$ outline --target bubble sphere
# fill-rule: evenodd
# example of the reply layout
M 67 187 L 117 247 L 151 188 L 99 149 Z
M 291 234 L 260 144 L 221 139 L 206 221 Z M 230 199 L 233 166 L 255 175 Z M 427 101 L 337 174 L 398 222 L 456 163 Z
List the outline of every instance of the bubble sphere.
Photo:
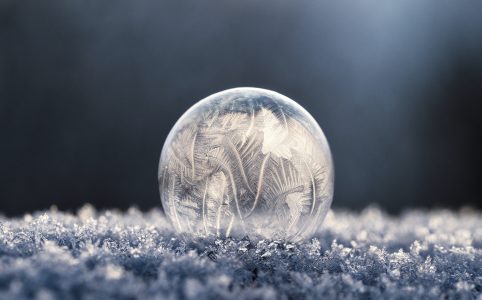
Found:
M 162 204 L 165 212 L 178 231 L 204 236 L 215 235 L 221 237 L 235 236 L 240 237 L 248 236 L 298 241 L 310 236 L 322 223 L 331 205 L 333 195 L 334 173 L 330 149 L 322 130 L 310 114 L 294 101 L 276 92 L 257 88 L 234 88 L 214 94 L 196 103 L 179 119 L 169 134 L 161 153 L 158 176 Z

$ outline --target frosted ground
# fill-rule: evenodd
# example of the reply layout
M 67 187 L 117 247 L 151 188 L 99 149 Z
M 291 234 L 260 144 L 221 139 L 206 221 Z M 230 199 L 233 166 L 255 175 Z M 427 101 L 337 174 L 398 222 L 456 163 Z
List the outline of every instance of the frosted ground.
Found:
M 113 211 L 97 212 L 91 206 L 85 206 L 76 215 L 51 210 L 15 219 L 0 217 L 0 299 L 20 299 L 27 298 L 52 299 L 167 298 L 299 299 L 332 298 L 433 298 L 482 299 L 482 212 L 466 210 L 454 212 L 446 210 L 407 212 L 398 217 L 387 216 L 376 208 L 368 208 L 360 213 L 336 211 L 329 214 L 322 228 L 311 239 L 299 244 L 263 240 L 202 238 L 182 240 L 174 233 L 160 211 L 156 210 L 145 213 L 132 209 L 125 213 Z

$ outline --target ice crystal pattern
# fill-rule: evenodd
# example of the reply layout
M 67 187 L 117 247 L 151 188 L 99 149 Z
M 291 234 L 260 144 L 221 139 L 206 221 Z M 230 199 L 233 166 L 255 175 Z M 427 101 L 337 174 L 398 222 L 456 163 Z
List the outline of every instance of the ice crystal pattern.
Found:
M 304 109 L 292 100 L 280 94 L 267 90 L 251 88 L 235 88 L 209 96 L 196 104 L 182 116 L 171 131 L 162 150 L 158 175 L 162 203 L 165 211 L 178 231 L 204 235 L 231 236 L 259 235 L 268 237 L 301 240 L 320 226 L 331 204 L 333 192 L 333 169 L 330 151 L 324 135 L 317 123 Z

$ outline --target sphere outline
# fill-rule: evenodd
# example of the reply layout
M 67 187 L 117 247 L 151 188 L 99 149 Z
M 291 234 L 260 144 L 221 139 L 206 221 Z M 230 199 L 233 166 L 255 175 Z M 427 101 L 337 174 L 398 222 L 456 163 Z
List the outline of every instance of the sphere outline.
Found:
M 299 104 L 285 96 L 276 92 L 260 88 L 243 87 L 220 91 L 199 101 L 186 111 L 175 124 L 164 143 L 159 163 L 158 178 L 162 204 L 165 212 L 178 231 L 203 235 L 232 236 L 257 235 L 270 238 L 277 238 L 298 241 L 310 236 L 322 223 L 331 205 L 333 196 L 334 170 L 331 152 L 325 136 L 315 119 Z

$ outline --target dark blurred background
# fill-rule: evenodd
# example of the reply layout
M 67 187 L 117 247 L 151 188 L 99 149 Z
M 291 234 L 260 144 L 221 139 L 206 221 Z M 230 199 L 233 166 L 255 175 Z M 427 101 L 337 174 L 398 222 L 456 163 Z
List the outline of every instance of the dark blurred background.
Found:
M 331 145 L 336 167 L 335 207 L 358 209 L 374 203 L 393 214 L 410 207 L 460 207 L 466 205 L 481 207 L 480 201 L 482 90 L 482 1 L 315 1 L 245 0 L 241 1 L 79 0 L 0 0 L 0 213 L 15 215 L 56 205 L 61 209 L 76 209 L 88 202 L 99 208 L 126 208 L 132 205 L 145 209 L 160 207 L 157 180 L 158 161 L 163 143 L 171 127 L 184 111 L 197 101 L 217 91 L 238 86 L 254 86 L 275 90 L 297 101 L 309 111 L 321 125 Z

